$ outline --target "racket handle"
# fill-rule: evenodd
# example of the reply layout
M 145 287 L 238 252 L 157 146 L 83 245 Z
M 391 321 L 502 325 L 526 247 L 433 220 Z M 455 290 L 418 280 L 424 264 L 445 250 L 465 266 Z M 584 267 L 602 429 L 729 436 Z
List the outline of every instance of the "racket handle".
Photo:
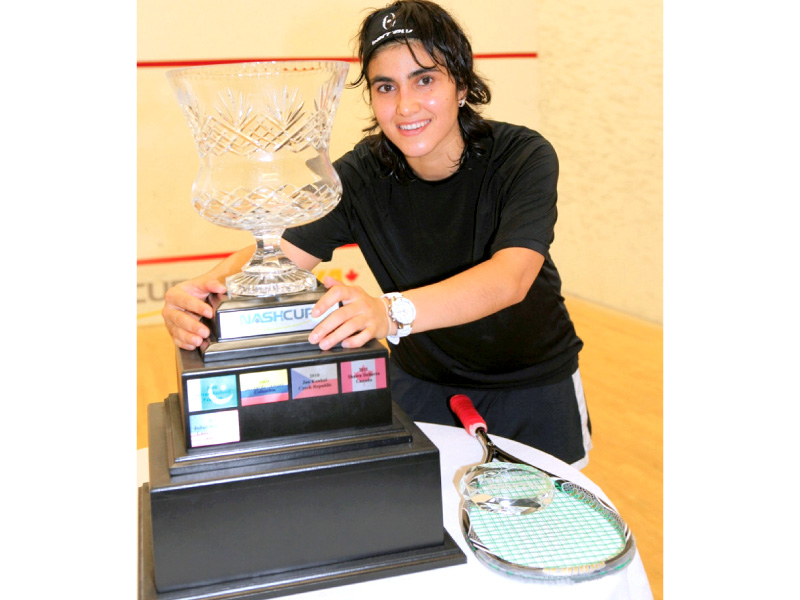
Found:
M 468 396 L 461 394 L 456 394 L 450 400 L 450 407 L 459 419 L 466 430 L 470 435 L 475 436 L 478 429 L 487 430 L 487 426 L 484 420 L 473 406 L 472 402 Z

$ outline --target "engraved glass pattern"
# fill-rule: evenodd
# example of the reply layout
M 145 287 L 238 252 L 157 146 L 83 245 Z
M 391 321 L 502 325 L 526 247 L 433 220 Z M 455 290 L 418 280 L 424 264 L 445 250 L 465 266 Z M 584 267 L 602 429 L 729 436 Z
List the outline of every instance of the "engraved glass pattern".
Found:
M 328 150 L 333 121 L 349 67 L 348 63 L 339 61 L 277 61 L 224 64 L 172 70 L 167 75 L 195 141 L 200 161 L 199 171 L 192 187 L 192 205 L 206 220 L 221 226 L 251 231 L 256 241 L 256 252 L 241 272 L 228 278 L 226 284 L 231 295 L 266 297 L 315 289 L 317 282 L 313 274 L 297 268 L 280 250 L 280 239 L 284 229 L 314 221 L 331 211 L 341 199 L 341 183 L 330 161 Z

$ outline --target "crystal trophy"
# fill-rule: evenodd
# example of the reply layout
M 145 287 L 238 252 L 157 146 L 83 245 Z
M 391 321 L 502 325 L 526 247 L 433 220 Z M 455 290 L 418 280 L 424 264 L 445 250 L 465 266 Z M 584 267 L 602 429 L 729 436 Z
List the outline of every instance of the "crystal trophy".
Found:
M 196 210 L 212 223 L 252 231 L 258 249 L 243 271 L 227 279 L 228 297 L 213 299 L 212 339 L 201 352 L 177 349 L 178 391 L 148 408 L 149 481 L 139 488 L 139 600 L 258 600 L 465 563 L 466 557 L 443 526 L 439 450 L 392 400 L 388 352 L 376 339 L 359 348 L 335 347 L 325 352 L 307 342 L 311 308 L 323 290 L 312 274 L 301 271 L 279 252 L 282 230 L 315 220 L 334 208 L 341 196 L 341 185 L 327 154 L 333 118 L 349 65 L 327 60 L 217 65 L 170 71 L 168 75 L 193 134 L 202 163 L 191 193 Z
M 300 269 L 280 251 L 280 240 L 284 229 L 312 222 L 330 212 L 341 200 L 341 183 L 328 155 L 332 126 L 349 66 L 345 61 L 319 61 L 305 60 L 222 64 L 173 70 L 166 73 L 194 138 L 201 163 L 192 188 L 192 202 L 199 215 L 220 226 L 251 231 L 256 241 L 256 251 L 241 272 L 227 278 L 228 298 L 212 298 L 216 313 L 210 342 L 202 351 L 206 359 L 228 359 L 234 355 L 255 354 L 269 347 L 302 344 L 304 335 L 322 319 L 310 320 L 310 309 L 324 290 L 312 273 Z

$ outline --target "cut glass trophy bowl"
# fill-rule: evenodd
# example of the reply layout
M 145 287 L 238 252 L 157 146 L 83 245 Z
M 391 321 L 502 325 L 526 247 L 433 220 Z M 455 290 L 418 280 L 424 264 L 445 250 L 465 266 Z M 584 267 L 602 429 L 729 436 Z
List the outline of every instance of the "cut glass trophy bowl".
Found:
M 328 150 L 333 121 L 349 66 L 344 61 L 310 61 L 302 60 L 222 64 L 170 70 L 167 76 L 193 135 L 200 159 L 200 168 L 192 188 L 192 203 L 201 216 L 216 225 L 250 231 L 256 239 L 256 251 L 240 273 L 228 277 L 226 283 L 229 295 L 267 297 L 313 290 L 317 287 L 316 276 L 300 269 L 280 251 L 282 231 L 320 219 L 337 205 L 341 197 L 341 182 L 330 161 Z

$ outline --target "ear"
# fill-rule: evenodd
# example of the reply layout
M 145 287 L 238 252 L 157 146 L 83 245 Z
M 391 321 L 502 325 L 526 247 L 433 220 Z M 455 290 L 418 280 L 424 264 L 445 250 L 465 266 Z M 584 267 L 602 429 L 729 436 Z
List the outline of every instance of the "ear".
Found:
M 465 86 L 464 88 L 460 88 L 457 92 L 458 102 L 459 107 L 463 107 L 465 105 L 468 94 L 468 90 Z

